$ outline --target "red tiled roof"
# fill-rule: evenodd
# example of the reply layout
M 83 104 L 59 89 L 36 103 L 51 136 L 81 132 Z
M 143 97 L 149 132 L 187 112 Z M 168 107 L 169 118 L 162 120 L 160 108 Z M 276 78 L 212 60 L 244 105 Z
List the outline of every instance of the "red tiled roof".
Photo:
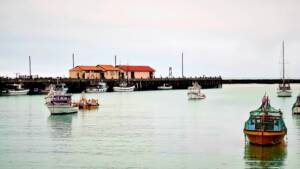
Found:
M 121 70 L 126 71 L 141 72 L 155 72 L 155 70 L 149 66 L 138 66 L 124 65 L 120 65 L 118 66 Z
M 77 66 L 69 70 L 72 71 L 78 71 L 87 70 L 85 71 L 91 70 L 95 71 L 96 70 L 104 70 L 100 67 L 94 66 Z
M 117 68 L 111 65 L 97 65 L 97 67 L 101 67 L 103 69 L 107 71 L 117 71 L 120 69 L 118 68 Z

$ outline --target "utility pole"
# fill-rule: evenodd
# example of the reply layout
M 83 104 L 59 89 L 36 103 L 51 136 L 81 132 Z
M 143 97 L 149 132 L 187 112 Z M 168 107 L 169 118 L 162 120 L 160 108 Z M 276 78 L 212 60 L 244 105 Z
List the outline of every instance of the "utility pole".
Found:
M 184 69 L 183 56 L 183 51 L 182 53 L 181 59 L 182 65 L 181 64 L 182 70 L 182 79 L 184 76 Z
M 72 56 L 72 60 L 73 68 L 75 67 L 74 54 L 73 52 Z
M 116 54 L 114 58 L 115 66 L 116 68 L 117 62 L 117 56 Z
M 173 77 L 172 76 L 172 67 L 169 67 L 169 78 Z
M 32 78 L 31 69 L 31 56 L 29 56 L 29 78 L 31 79 Z

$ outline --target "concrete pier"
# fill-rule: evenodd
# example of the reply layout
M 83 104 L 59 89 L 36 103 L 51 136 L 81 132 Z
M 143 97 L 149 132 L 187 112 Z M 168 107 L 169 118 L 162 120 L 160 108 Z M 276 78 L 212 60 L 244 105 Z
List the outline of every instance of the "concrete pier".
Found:
M 143 79 L 133 79 L 128 82 L 135 85 L 137 91 L 153 90 L 157 90 L 157 86 L 161 86 L 165 83 L 172 85 L 174 89 L 186 89 L 191 86 L 193 82 L 197 82 L 204 88 L 218 88 L 222 87 L 222 77 L 197 77 L 189 78 L 183 77 L 185 78 L 165 78 Z M 34 88 L 45 89 L 45 87 L 51 84 L 61 83 L 65 83 L 69 90 L 68 92 L 75 93 L 79 93 L 85 90 L 88 85 L 96 84 L 100 80 L 81 79 L 59 78 L 37 78 L 33 79 L 27 78 L 28 79 L 13 78 L 15 79 L 9 78 L 0 78 L 0 90 L 5 89 L 9 84 L 20 83 L 24 84 L 24 88 L 28 88 L 32 91 Z M 113 86 L 117 85 L 119 82 L 119 80 L 103 80 L 103 82 L 106 82 L 109 88 L 108 91 L 112 91 Z

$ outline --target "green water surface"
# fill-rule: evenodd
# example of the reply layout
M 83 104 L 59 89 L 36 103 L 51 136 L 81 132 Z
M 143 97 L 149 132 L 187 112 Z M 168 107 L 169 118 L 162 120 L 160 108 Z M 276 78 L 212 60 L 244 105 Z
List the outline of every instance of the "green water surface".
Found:
M 174 169 L 215 168 L 300 168 L 300 116 L 292 116 L 291 107 L 300 91 L 300 85 L 296 84 L 292 85 L 294 97 L 288 98 L 276 98 L 276 85 L 224 85 L 222 89 L 208 89 L 203 91 L 208 97 L 204 100 L 187 100 L 187 90 L 152 91 L 125 93 L 113 93 L 87 94 L 88 97 L 98 98 L 100 102 L 100 109 L 89 111 L 81 111 L 77 114 L 58 116 L 50 116 L 48 109 L 44 104 L 44 96 L 0 96 L 0 169 L 25 169 L 29 168 L 44 169 L 60 168 L 65 169 L 94 169 L 98 168 L 119 169 Z M 261 99 L 265 92 L 269 94 L 272 106 L 281 109 L 284 113 L 284 118 L 288 131 L 286 143 L 278 146 L 268 147 L 253 146 L 245 142 L 243 131 L 243 126 L 249 115 L 249 111 L 257 108 L 261 104 Z M 78 99 L 80 95 L 76 93 L 73 98 Z

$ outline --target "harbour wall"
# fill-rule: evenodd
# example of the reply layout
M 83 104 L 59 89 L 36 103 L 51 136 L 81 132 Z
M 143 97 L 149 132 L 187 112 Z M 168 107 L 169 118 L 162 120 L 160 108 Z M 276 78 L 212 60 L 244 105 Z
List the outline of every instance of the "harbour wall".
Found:
M 169 84 L 173 86 L 173 89 L 186 89 L 191 86 L 193 82 L 197 82 L 204 88 L 222 88 L 222 77 L 200 77 L 186 78 L 164 78 L 142 79 L 132 79 L 128 82 L 135 85 L 137 91 L 153 90 L 157 90 L 157 86 L 161 86 L 164 84 Z M 0 78 L 0 91 L 6 88 L 10 85 L 8 84 L 21 83 L 25 86 L 23 87 L 32 90 L 35 88 L 44 89 L 51 84 L 61 83 L 65 83 L 68 88 L 70 93 L 79 93 L 85 90 L 88 86 L 97 84 L 100 80 L 85 79 L 81 79 L 59 78 L 37 78 L 33 79 L 27 78 Z M 102 81 L 107 83 L 108 91 L 112 91 L 113 86 L 119 85 L 119 80 L 115 80 L 107 79 Z
M 222 84 L 249 84 L 253 83 L 258 84 L 277 84 L 282 83 L 282 79 L 223 79 L 222 82 Z M 291 83 L 300 83 L 300 79 L 287 79 L 284 81 Z

